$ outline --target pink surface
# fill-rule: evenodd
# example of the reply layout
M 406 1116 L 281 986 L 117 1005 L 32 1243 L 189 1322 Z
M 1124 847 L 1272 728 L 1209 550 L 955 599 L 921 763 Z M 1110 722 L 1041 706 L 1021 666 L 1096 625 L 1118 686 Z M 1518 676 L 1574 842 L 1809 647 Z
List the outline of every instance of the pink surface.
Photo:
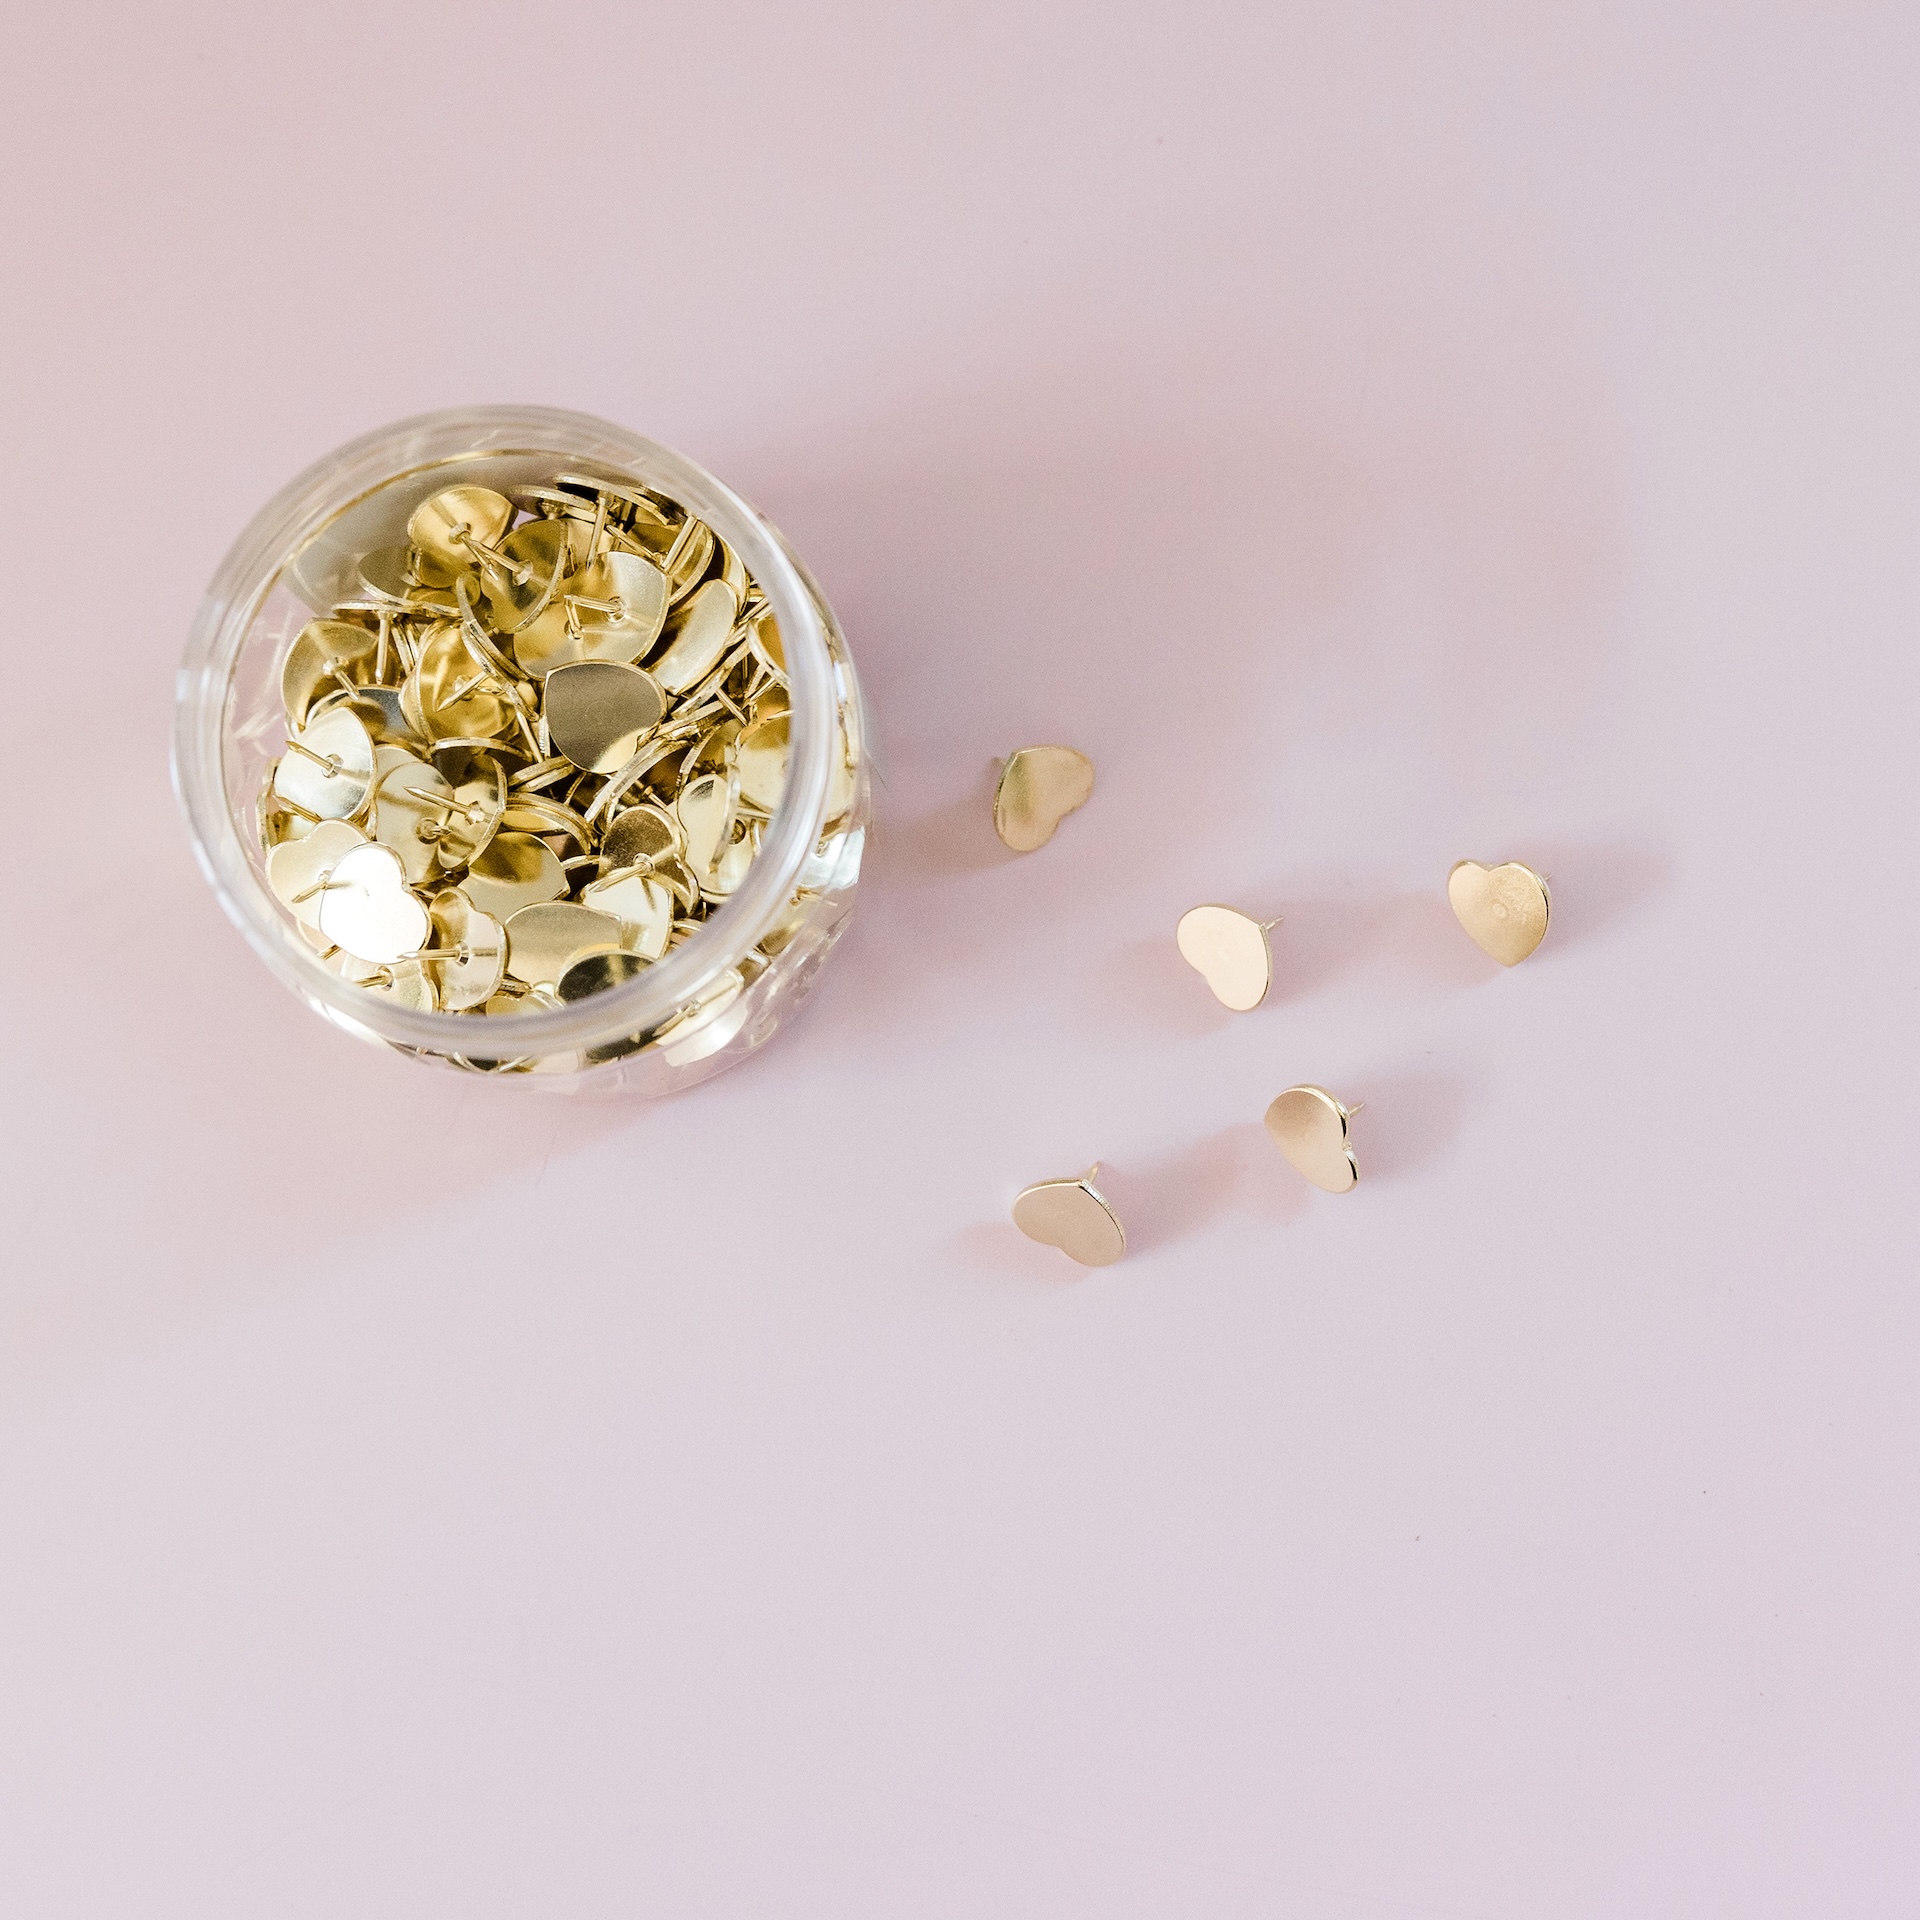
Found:
M 0 96 L 7 173 L 3 505 L 11 570 L 5 1280 L 0 1285 L 0 1909 L 15 1916 L 718 1915 L 1909 1916 L 1920 1904 L 1920 1480 L 1913 1216 L 1916 164 L 1910 7 L 1583 6 L 33 9 L 14 20 Z M 855 930 L 802 1025 L 736 1075 L 654 1109 L 514 1100 L 352 1045 L 297 1008 L 242 947 L 197 877 L 166 788 L 173 665 L 203 580 L 265 494 L 338 441 L 398 414 L 490 397 L 582 406 L 681 446 L 768 508 L 819 572 L 857 647 L 880 730 L 883 825 Z M 1013 861 L 986 829 L 990 756 L 1056 738 L 1094 754 L 1100 791 L 1045 852 Z M 1176 914 L 1215 897 L 1283 915 L 1275 1002 L 1240 1020 L 1216 1011 L 1172 948 Z M 1440 883 L 1456 857 L 1530 859 L 1556 881 L 1548 945 L 1502 975 L 1452 927 Z M 1006 1222 L 1018 1186 L 1099 1158 L 1135 1241 L 1125 1264 L 1085 1279 Z M 1303 1078 L 1364 1101 L 1355 1196 L 1310 1192 L 1258 1131 L 1267 1099 Z

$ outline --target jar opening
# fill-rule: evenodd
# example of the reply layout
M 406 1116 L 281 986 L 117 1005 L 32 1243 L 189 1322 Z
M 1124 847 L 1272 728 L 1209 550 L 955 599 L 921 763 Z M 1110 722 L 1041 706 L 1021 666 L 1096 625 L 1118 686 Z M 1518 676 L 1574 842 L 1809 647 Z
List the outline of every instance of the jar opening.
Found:
M 777 923 L 805 878 L 826 821 L 840 734 L 842 695 L 815 591 L 770 525 L 720 481 L 667 448 L 589 416 L 542 408 L 490 407 L 425 415 L 366 435 L 308 469 L 258 514 L 223 562 L 196 617 L 180 673 L 174 754 L 175 783 L 203 866 L 222 903 L 255 950 L 290 986 L 345 1027 L 412 1051 L 462 1057 L 503 1052 L 501 1027 L 511 1028 L 511 1053 L 535 1058 L 621 1047 L 702 1001 Z M 359 557 L 386 544 L 419 503 L 451 486 L 473 483 L 506 492 L 547 485 L 562 472 L 663 494 L 706 523 L 739 557 L 768 603 L 782 641 L 790 707 L 787 783 L 735 892 L 699 928 L 636 975 L 571 1005 L 495 1019 L 411 1008 L 337 978 L 301 938 L 268 887 L 253 814 L 263 771 L 277 752 L 280 660 L 301 624 L 344 597 Z

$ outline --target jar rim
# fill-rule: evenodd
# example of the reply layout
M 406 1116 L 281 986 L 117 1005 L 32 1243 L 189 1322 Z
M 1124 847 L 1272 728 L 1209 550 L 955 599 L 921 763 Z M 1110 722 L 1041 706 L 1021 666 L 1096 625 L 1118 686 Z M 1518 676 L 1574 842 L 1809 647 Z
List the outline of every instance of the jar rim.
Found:
M 832 656 L 812 585 L 766 518 L 712 474 L 669 448 L 590 414 L 536 406 L 490 405 L 437 411 L 394 422 L 350 441 L 309 466 L 260 509 L 218 567 L 192 623 L 177 682 L 172 778 L 200 864 L 222 905 L 252 947 L 284 983 L 342 1025 L 402 1048 L 445 1056 L 535 1058 L 614 1043 L 668 1022 L 750 952 L 791 898 L 822 830 L 838 730 Z M 356 503 L 410 475 L 516 455 L 556 459 L 656 488 L 708 523 L 735 551 L 770 603 L 782 637 L 791 708 L 788 787 L 739 888 L 700 929 L 630 981 L 572 1005 L 502 1018 L 498 1046 L 487 1023 L 459 1013 L 411 1010 L 339 978 L 298 938 L 249 854 L 226 787 L 228 693 L 249 633 L 268 595 L 308 544 Z

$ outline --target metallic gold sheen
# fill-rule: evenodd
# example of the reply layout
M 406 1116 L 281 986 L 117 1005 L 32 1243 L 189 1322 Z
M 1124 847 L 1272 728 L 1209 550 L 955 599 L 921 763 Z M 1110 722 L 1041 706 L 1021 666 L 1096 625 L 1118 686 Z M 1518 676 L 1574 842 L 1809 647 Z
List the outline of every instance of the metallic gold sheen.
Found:
M 1262 1003 L 1272 982 L 1272 959 L 1268 925 L 1234 908 L 1214 903 L 1190 909 L 1177 923 L 1176 940 L 1181 955 L 1200 973 L 1219 1002 L 1233 1011 L 1251 1011 Z
M 993 811 L 995 830 L 1006 845 L 1016 852 L 1032 852 L 1050 841 L 1062 817 L 1084 805 L 1094 789 L 1094 766 L 1086 755 L 1066 746 L 1047 745 L 1019 748 L 1006 759 L 995 793 Z
M 278 666 L 288 741 L 261 786 L 254 810 L 268 885 L 295 932 L 338 976 L 400 1005 L 484 1019 L 607 989 L 693 936 L 744 881 L 787 788 L 790 707 L 783 651 L 763 594 L 741 558 L 683 505 L 634 484 L 557 471 L 549 484 L 448 485 L 413 508 L 402 537 L 385 521 L 378 546 L 343 558 L 344 594 L 293 633 Z M 678 1063 L 724 1048 L 759 1004 L 745 989 L 798 925 L 818 887 L 803 874 L 788 919 L 670 1020 L 615 1050 L 657 1045 Z M 850 706 L 842 702 L 824 819 L 830 829 L 860 791 Z M 483 1042 L 458 1051 L 470 1065 L 506 1071 L 531 1066 Z M 806 874 L 830 875 L 845 837 L 826 832 Z
M 492 490 L 476 486 L 460 486 L 438 493 L 415 510 L 408 524 L 409 541 L 432 560 L 457 573 L 475 563 L 475 547 L 487 548 L 496 545 L 513 520 L 513 503 Z
M 1359 1180 L 1358 1166 L 1348 1143 L 1350 1112 L 1332 1094 L 1317 1086 L 1301 1084 L 1287 1089 L 1270 1104 L 1263 1119 L 1268 1134 L 1293 1166 L 1316 1185 L 1331 1193 L 1348 1192 Z
M 472 905 L 504 922 L 524 907 L 558 899 L 567 892 L 567 876 L 557 856 L 543 841 L 528 834 L 499 831 L 472 864 L 460 887 Z
M 650 862 L 678 856 L 684 849 L 684 835 L 675 817 L 656 805 L 646 802 L 621 812 L 607 828 L 601 849 L 602 872 L 608 873 L 646 861 Z
M 279 796 L 313 816 L 323 819 L 344 819 L 358 815 L 371 789 L 374 766 L 374 746 L 364 724 L 349 709 L 337 708 L 320 715 L 300 733 L 290 737 L 275 774 L 274 789 Z
M 659 682 L 643 669 L 606 660 L 583 660 L 555 667 L 545 679 L 545 716 L 553 747 L 583 771 L 612 774 L 634 756 L 642 737 L 661 721 L 666 702 Z
M 724 653 L 740 611 L 739 602 L 730 586 L 716 579 L 699 587 L 675 608 L 666 625 L 667 646 L 651 668 L 662 687 L 672 694 L 684 693 L 703 679 Z
M 1482 950 L 1502 965 L 1510 968 L 1529 957 L 1538 947 L 1548 928 L 1550 901 L 1546 880 L 1526 865 L 1512 861 L 1492 869 L 1472 860 L 1461 860 L 1450 870 L 1447 886 L 1449 902 L 1462 927 Z
M 621 924 L 615 917 L 572 902 L 558 900 L 521 908 L 505 922 L 508 945 L 507 972 L 530 986 L 555 986 L 574 961 L 588 953 L 621 947 Z
M 1125 1252 L 1125 1232 L 1111 1206 L 1093 1184 L 1098 1163 L 1087 1174 L 1075 1179 L 1054 1179 L 1035 1183 L 1022 1190 L 1012 1206 L 1013 1223 L 1032 1240 L 1057 1248 L 1082 1266 L 1107 1266 L 1120 1259 Z
M 337 860 L 322 899 L 317 930 L 360 961 L 376 965 L 390 963 L 423 947 L 431 927 L 427 909 L 410 890 L 400 860 L 389 847 L 372 843 L 348 850 Z
M 589 953 L 574 961 L 561 976 L 557 984 L 558 998 L 565 1003 L 574 1002 L 632 979 L 644 970 L 648 962 L 632 953 L 618 950 Z

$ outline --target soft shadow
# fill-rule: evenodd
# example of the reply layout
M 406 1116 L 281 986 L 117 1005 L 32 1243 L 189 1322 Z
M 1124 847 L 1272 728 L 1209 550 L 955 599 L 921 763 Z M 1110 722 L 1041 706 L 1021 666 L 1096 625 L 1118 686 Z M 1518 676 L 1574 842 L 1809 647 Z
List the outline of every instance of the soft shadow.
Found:
M 1098 1012 L 1137 1028 L 1150 1028 L 1178 1038 L 1201 1038 L 1240 1017 L 1219 1004 L 1200 975 L 1181 956 L 1170 932 L 1154 938 L 1130 941 L 1113 948 L 1100 965 L 1096 985 Z
M 1391 901 L 1319 897 L 1292 900 L 1283 907 L 1281 924 L 1273 929 L 1274 981 L 1268 1004 L 1305 1000 L 1349 974 L 1380 940 L 1382 929 L 1393 911 Z
M 1391 1181 L 1444 1160 L 1459 1135 L 1468 1085 L 1458 1074 L 1424 1069 L 1365 1080 L 1356 1090 L 1366 1109 L 1352 1126 L 1353 1151 L 1365 1182 Z
M 1009 862 L 1016 857 L 999 840 L 993 828 L 993 795 L 997 777 L 989 768 L 987 776 L 967 792 L 909 820 L 887 819 L 887 855 L 918 878 L 931 879 L 974 873 Z
M 1101 1270 L 1081 1266 L 1059 1250 L 1030 1239 L 1009 1221 L 983 1222 L 970 1224 L 953 1235 L 953 1244 L 969 1266 L 1025 1283 L 1076 1281 Z
M 1281 1154 L 1260 1122 L 1250 1120 L 1223 1131 L 1219 1138 L 1229 1144 L 1237 1165 L 1236 1205 L 1254 1219 L 1273 1226 L 1290 1226 L 1304 1217 L 1313 1202 L 1313 1190 Z
M 1123 1168 L 1103 1167 L 1101 1183 L 1126 1227 L 1130 1253 L 1153 1252 L 1197 1235 L 1231 1212 L 1243 1212 L 1272 1225 L 1290 1225 L 1304 1214 L 1309 1198 L 1306 1184 L 1293 1173 L 1257 1121 L 1225 1127 L 1171 1154 Z
M 1231 1202 L 1239 1171 L 1230 1128 L 1153 1160 L 1122 1167 L 1103 1165 L 1100 1184 L 1124 1224 L 1130 1253 L 1148 1253 L 1189 1237 L 1211 1224 Z
M 1432 889 L 1401 894 L 1382 912 L 1381 949 L 1390 960 L 1418 978 L 1436 986 L 1463 988 L 1484 985 L 1507 971 L 1479 948 L 1455 917 L 1442 884 Z
M 1539 952 L 1592 939 L 1629 917 L 1663 889 L 1671 875 L 1671 860 L 1659 849 L 1621 844 L 1583 845 L 1549 842 L 1526 855 L 1527 862 L 1548 880 L 1552 900 L 1548 933 Z

